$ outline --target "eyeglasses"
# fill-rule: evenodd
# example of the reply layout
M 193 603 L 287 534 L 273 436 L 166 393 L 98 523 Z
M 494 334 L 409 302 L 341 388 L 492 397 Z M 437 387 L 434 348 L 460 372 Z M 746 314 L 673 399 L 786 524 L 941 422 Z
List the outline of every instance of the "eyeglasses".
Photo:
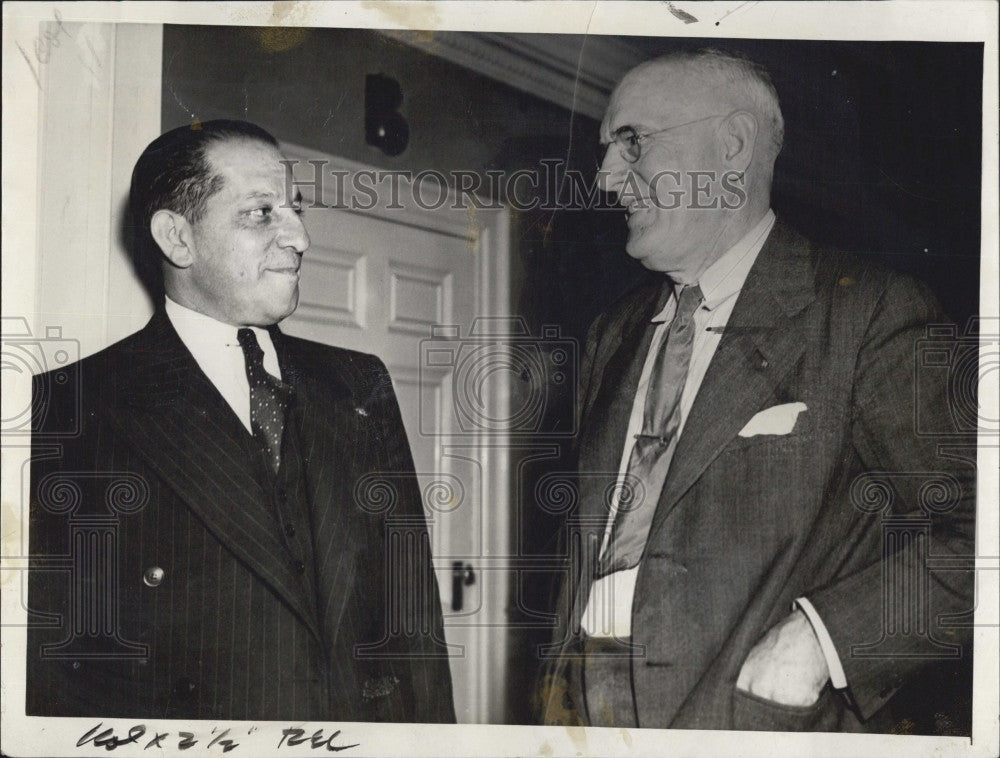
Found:
M 619 128 L 612 134 L 613 142 L 619 149 L 623 158 L 630 163 L 635 163 L 641 158 L 643 142 L 652 137 L 684 127 L 700 123 L 716 118 L 725 118 L 729 114 L 716 114 L 691 121 L 657 130 L 643 133 L 637 132 L 633 126 L 623 126 Z M 598 144 L 596 157 L 599 168 L 604 160 L 607 148 L 611 145 Z

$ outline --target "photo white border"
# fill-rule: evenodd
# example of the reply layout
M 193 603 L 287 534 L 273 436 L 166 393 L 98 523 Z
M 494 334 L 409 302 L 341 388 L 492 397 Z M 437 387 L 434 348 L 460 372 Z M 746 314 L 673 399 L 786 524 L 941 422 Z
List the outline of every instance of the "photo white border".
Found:
M 38 88 L 17 44 L 29 51 L 39 27 L 57 8 L 65 21 L 328 27 L 772 39 L 960 41 L 984 42 L 981 314 L 998 316 L 998 93 L 997 5 L 991 1 L 783 2 L 482 2 L 71 3 L 6 3 L 3 7 L 3 145 L 2 300 L 4 315 L 36 313 L 34 250 L 47 209 L 38 208 Z M 935 737 L 496 726 L 440 726 L 388 724 L 317 724 L 310 728 L 342 729 L 341 743 L 362 743 L 343 755 L 498 756 L 650 755 L 831 756 L 859 755 L 996 756 L 1000 751 L 1000 665 L 998 661 L 1000 577 L 1000 521 L 997 502 L 999 461 L 996 437 L 980 439 L 977 524 L 978 606 L 976 611 L 973 739 Z M 2 750 L 8 755 L 108 755 L 105 749 L 75 748 L 76 739 L 100 719 L 23 717 L 25 628 L 2 627 Z M 113 756 L 176 755 L 176 734 L 181 729 L 207 737 L 181 755 L 220 755 L 220 748 L 205 749 L 213 726 L 231 727 L 230 736 L 242 744 L 231 755 L 319 754 L 305 745 L 277 750 L 281 723 L 146 721 L 147 733 L 170 731 L 167 751 L 141 749 L 147 740 L 114 749 Z M 24 620 L 16 586 L 22 565 L 8 547 L 20 544 L 21 471 L 29 450 L 4 443 L 2 460 L 2 615 L 5 625 Z M 983 418 L 1000 419 L 995 366 L 979 392 Z M 31 396 L 29 383 L 5 379 L 3 391 L 18 408 Z M 121 736 L 137 721 L 105 719 Z M 698 21 L 685 24 L 677 10 L 688 13 Z

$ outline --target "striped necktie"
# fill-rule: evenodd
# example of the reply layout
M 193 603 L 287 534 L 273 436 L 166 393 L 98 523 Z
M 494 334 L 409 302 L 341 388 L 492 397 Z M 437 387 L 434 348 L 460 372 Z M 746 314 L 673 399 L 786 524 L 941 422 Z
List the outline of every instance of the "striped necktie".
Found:
M 677 442 L 681 418 L 680 400 L 687 377 L 695 334 L 693 316 L 703 299 L 700 287 L 694 285 L 684 287 L 680 292 L 676 312 L 652 367 L 644 408 L 642 429 L 635 437 L 624 481 L 619 485 L 617 510 L 609 538 L 597 564 L 595 578 L 637 566 L 643 552 L 652 520 Z

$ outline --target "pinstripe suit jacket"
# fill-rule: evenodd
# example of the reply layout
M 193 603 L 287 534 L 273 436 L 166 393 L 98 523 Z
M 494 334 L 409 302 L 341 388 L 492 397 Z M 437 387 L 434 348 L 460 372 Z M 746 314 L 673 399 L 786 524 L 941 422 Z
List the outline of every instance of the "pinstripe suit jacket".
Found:
M 441 615 L 413 463 L 388 373 L 377 358 L 273 333 L 284 378 L 296 388 L 284 442 L 302 462 L 308 513 L 290 527 L 276 520 L 267 479 L 252 464 L 261 458 L 250 435 L 195 362 L 161 310 L 143 330 L 66 370 L 36 377 L 31 501 L 27 707 L 28 714 L 223 719 L 454 721 L 449 668 L 443 653 Z M 386 529 L 399 518 L 415 537 L 416 550 L 397 552 L 388 566 Z M 392 593 L 417 601 L 387 633 Z M 394 492 L 382 505 L 365 501 L 364 482 L 378 488 L 380 476 Z M 314 560 L 315 572 L 304 571 L 289 546 L 295 537 Z M 389 582 L 392 575 L 411 583 L 401 588 Z
M 958 433 L 946 366 L 918 369 L 926 325 L 944 321 L 933 296 L 917 283 L 846 254 L 818 249 L 778 220 L 750 272 L 687 419 L 660 497 L 639 569 L 632 610 L 633 682 L 640 727 L 800 730 L 882 730 L 882 708 L 906 683 L 919 685 L 921 671 L 933 660 L 971 654 L 971 609 L 976 437 Z M 828 628 L 846 672 L 853 706 L 827 689 L 812 708 L 787 708 L 735 692 L 735 682 L 748 653 L 769 628 L 786 616 L 798 596 L 810 598 Z M 619 460 L 629 419 L 608 417 L 604 411 L 618 392 L 633 397 L 636 389 L 621 386 L 622 369 L 640 342 L 663 280 L 636 289 L 600 316 L 591 329 L 582 369 L 579 449 L 582 474 L 592 460 Z M 567 662 L 589 593 L 591 572 L 579 561 L 564 586 L 555 656 L 544 670 L 544 719 L 548 722 L 573 721 L 572 705 L 565 701 Z M 791 433 L 741 437 L 738 432 L 761 410 L 795 401 L 806 404 Z M 582 498 L 576 517 L 586 531 L 588 518 L 602 531 L 608 513 L 597 498 Z M 955 354 L 956 340 L 944 338 L 935 348 Z

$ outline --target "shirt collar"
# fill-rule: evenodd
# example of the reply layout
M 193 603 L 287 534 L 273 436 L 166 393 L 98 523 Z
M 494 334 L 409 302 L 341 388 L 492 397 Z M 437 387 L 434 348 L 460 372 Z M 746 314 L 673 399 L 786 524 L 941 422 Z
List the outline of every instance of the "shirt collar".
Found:
M 238 327 L 224 323 L 180 304 L 165 295 L 165 311 L 171 323 L 188 350 L 197 357 L 225 347 L 235 347 L 241 350 L 237 337 Z M 275 352 L 268 330 L 257 327 L 250 327 L 257 336 L 258 342 L 266 354 Z
M 712 310 L 730 298 L 739 293 L 775 221 L 775 215 L 770 208 L 757 224 L 703 273 L 698 282 L 704 298 L 702 306 L 708 310 Z M 664 322 L 671 319 L 676 305 L 677 289 L 665 305 L 653 318 L 652 322 Z

